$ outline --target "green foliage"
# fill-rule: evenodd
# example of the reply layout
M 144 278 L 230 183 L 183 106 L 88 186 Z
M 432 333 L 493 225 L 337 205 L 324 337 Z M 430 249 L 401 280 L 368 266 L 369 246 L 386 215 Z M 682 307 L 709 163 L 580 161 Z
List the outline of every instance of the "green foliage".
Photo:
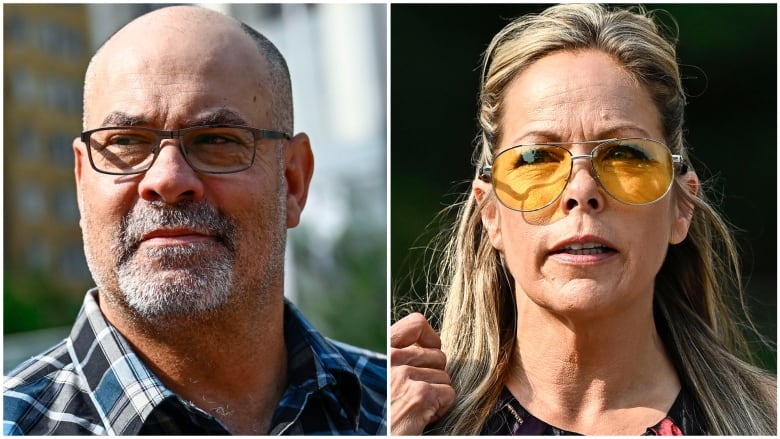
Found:
M 305 315 L 323 334 L 334 339 L 379 352 L 386 352 L 387 299 L 386 294 L 386 229 L 364 213 L 363 202 L 352 189 L 349 204 L 349 221 L 338 237 L 329 243 L 305 228 L 296 229 L 290 236 L 294 258 L 295 276 L 293 283 L 296 295 L 295 302 Z
M 4 292 L 3 296 L 4 308 L 4 333 L 10 333 L 35 330 L 45 328 L 68 325 L 73 322 L 79 310 L 83 297 L 74 293 L 65 287 L 53 284 L 49 278 L 43 274 L 24 271 L 6 270 L 4 276 Z

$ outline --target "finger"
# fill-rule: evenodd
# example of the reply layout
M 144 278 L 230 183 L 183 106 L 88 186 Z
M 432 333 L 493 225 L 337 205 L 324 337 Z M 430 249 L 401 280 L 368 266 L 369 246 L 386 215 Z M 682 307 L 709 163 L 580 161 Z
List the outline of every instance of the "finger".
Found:
M 399 383 L 404 384 L 411 381 L 415 381 L 434 384 L 441 384 L 450 385 L 451 382 L 448 374 L 445 370 L 416 367 L 405 365 L 391 367 L 391 384 Z
M 413 345 L 403 348 L 391 348 L 390 355 L 391 365 L 395 366 L 402 365 L 406 365 L 436 369 L 444 369 L 446 365 L 446 355 L 440 349 L 424 348 L 417 345 Z
M 440 349 L 441 342 L 439 337 L 422 314 L 418 313 L 413 313 L 401 319 L 391 326 L 391 338 L 390 336 L 391 347 L 400 348 L 406 347 L 414 344 L 418 344 L 423 347 Z
M 393 386 L 391 406 L 391 433 L 395 435 L 421 434 L 426 426 L 439 419 L 448 411 L 454 402 L 455 392 L 451 386 L 443 384 L 434 384 L 418 381 L 405 381 L 402 386 Z
M 444 416 L 450 409 L 454 403 L 455 399 L 455 391 L 453 387 L 449 384 L 444 385 L 440 385 L 434 384 L 437 388 L 437 402 L 439 407 L 435 414 L 435 417 L 431 421 L 437 420 Z

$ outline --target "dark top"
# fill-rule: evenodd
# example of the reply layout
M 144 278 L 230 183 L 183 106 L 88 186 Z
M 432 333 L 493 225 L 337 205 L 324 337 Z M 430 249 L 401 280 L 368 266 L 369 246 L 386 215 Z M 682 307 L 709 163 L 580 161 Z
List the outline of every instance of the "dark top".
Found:
M 497 403 L 482 429 L 481 435 L 579 435 L 579 433 L 567 431 L 548 424 L 536 418 L 523 408 L 505 386 Z M 694 400 L 688 396 L 687 392 L 683 389 L 678 395 L 666 417 L 655 425 L 649 427 L 643 435 L 701 435 L 706 434 L 701 421 L 700 411 Z

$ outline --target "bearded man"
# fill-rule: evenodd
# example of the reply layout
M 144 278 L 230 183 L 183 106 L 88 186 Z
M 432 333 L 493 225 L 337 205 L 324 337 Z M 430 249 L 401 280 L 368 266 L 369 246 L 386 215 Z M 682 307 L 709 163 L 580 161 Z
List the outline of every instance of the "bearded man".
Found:
M 292 100 L 289 73 L 283 57 L 269 40 L 246 25 L 212 10 L 178 5 L 151 12 L 125 25 L 98 50 L 87 69 L 84 87 L 84 131 L 73 143 L 78 200 L 87 262 L 97 287 L 89 292 L 69 337 L 52 349 L 28 361 L 6 377 L 4 388 L 5 434 L 384 434 L 386 430 L 386 357 L 323 338 L 284 297 L 284 259 L 287 228 L 296 227 L 304 207 L 313 170 L 313 158 L 307 134 L 293 135 Z

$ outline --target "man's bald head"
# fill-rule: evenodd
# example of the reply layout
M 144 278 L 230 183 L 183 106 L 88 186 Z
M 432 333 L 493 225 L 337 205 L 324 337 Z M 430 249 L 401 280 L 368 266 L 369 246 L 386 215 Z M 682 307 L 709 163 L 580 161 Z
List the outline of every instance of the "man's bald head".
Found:
M 90 62 L 85 76 L 84 91 L 84 129 L 95 128 L 87 126 L 87 117 L 91 98 L 101 82 L 101 74 L 106 71 L 105 58 L 113 51 L 127 49 L 128 46 L 143 47 L 158 47 L 162 49 L 170 49 L 170 58 L 176 55 L 176 47 L 194 41 L 198 43 L 204 42 L 209 38 L 222 40 L 221 47 L 228 50 L 238 50 L 247 42 L 251 42 L 261 55 L 263 76 L 257 78 L 258 87 L 265 90 L 271 103 L 273 127 L 262 127 L 293 133 L 293 113 L 291 84 L 289 72 L 285 59 L 273 43 L 261 34 L 244 23 L 215 11 L 195 6 L 175 6 L 157 10 L 137 18 L 118 30 L 98 49 Z M 177 34 L 185 38 L 176 38 Z M 242 71 L 234 74 L 241 75 Z

